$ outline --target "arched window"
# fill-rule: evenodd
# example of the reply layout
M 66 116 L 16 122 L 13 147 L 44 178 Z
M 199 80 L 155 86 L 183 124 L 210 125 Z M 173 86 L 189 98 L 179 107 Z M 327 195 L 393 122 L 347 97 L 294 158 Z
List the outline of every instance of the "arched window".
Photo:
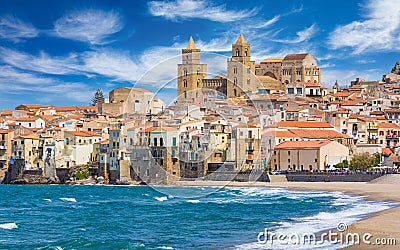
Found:
M 237 74 L 237 67 L 234 67 L 233 72 L 235 74 Z
M 200 69 L 197 69 L 197 75 L 201 74 L 200 73 Z
M 197 83 L 197 87 L 199 87 L 200 81 L 198 78 Z
M 235 98 L 237 95 L 237 91 L 238 90 L 234 89 L 234 94 Z
M 186 76 L 187 76 L 187 69 L 185 67 L 183 70 L 183 75 Z
M 238 58 L 239 54 L 239 49 L 236 49 L 235 52 L 235 54 Z
M 245 56 L 248 56 L 248 52 L 249 51 L 245 50 Z
M 237 85 L 237 78 L 235 76 L 234 81 L 234 85 Z
M 187 98 L 187 94 L 185 90 L 184 93 L 184 98 Z
M 187 88 L 188 86 L 186 78 L 183 82 L 184 83 L 184 87 Z

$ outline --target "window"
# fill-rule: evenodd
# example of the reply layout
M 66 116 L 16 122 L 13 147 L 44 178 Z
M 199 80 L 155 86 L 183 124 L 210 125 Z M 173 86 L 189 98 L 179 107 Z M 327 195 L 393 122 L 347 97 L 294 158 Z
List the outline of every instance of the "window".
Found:
M 184 83 L 184 87 L 187 88 L 188 86 L 186 78 L 183 82 Z
M 164 145 L 163 138 L 160 138 L 160 146 L 163 147 Z
M 288 88 L 288 94 L 294 94 L 294 88 Z
M 235 54 L 238 58 L 239 54 L 239 49 L 236 49 L 235 52 Z
M 237 74 L 237 67 L 234 67 L 233 72 L 235 74 Z
M 29 123 L 28 126 L 31 127 L 31 123 Z
M 301 95 L 303 91 L 302 92 L 302 88 L 297 88 L 297 94 Z
M 247 84 L 250 84 L 250 79 L 247 79 Z
M 249 51 L 245 50 L 245 56 L 248 56 L 248 52 Z
M 317 157 L 315 160 L 315 163 L 319 162 L 318 161 Z
M 234 81 L 234 85 L 237 85 L 237 78 L 235 76 Z
M 186 76 L 187 76 L 187 69 L 185 67 L 183 70 L 183 75 Z
M 200 73 L 200 69 L 197 69 L 197 75 L 201 74 Z
M 288 151 L 288 155 L 290 156 L 290 151 Z
M 154 145 L 152 146 L 157 146 L 157 138 L 155 138 L 153 139 L 153 143 Z
M 290 159 L 288 159 L 288 163 L 290 163 Z

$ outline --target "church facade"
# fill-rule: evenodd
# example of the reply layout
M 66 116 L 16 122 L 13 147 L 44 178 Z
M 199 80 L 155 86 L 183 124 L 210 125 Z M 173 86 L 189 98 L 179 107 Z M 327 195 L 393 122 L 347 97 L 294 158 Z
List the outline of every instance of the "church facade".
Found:
M 192 102 L 200 98 L 205 91 L 213 91 L 220 95 L 230 98 L 239 97 L 251 93 L 257 93 L 260 89 L 277 90 L 285 90 L 287 84 L 297 82 L 312 82 L 320 85 L 320 70 L 314 57 L 310 54 L 290 54 L 283 58 L 268 58 L 257 64 L 251 60 L 251 54 L 250 45 L 245 39 L 241 33 L 239 37 L 232 47 L 232 54 L 227 60 L 227 74 L 220 75 L 210 79 L 207 78 L 207 65 L 200 62 L 200 49 L 196 48 L 193 38 L 191 36 L 186 49 L 182 49 L 182 63 L 178 65 L 178 101 L 182 102 Z

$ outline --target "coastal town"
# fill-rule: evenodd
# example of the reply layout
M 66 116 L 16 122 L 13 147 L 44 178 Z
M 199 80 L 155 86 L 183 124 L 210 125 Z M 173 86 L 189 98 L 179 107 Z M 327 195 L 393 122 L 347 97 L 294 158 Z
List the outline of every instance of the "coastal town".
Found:
M 137 183 L 167 184 L 178 180 L 234 180 L 238 174 L 256 175 L 255 181 L 265 176 L 288 172 L 322 172 L 338 170 L 346 171 L 383 170 L 395 171 L 399 165 L 400 63 L 394 61 L 394 68 L 382 73 L 382 78 L 371 82 L 358 77 L 349 83 L 339 82 L 320 84 L 323 72 L 312 54 L 290 54 L 277 58 L 266 58 L 260 62 L 252 61 L 250 45 L 241 33 L 236 41 L 232 41 L 232 54 L 227 60 L 226 72 L 208 79 L 207 64 L 201 63 L 201 52 L 191 36 L 186 47 L 182 49 L 182 61 L 177 66 L 177 99 L 169 105 L 150 90 L 128 86 L 115 89 L 104 95 L 99 90 L 92 106 L 54 106 L 50 104 L 21 104 L 13 110 L 0 110 L 0 177 L 4 183 L 67 183 L 73 180 L 93 180 L 97 182 L 122 184 Z M 355 160 L 365 159 L 362 166 L 357 166 Z M 371 158 L 373 163 L 365 165 Z

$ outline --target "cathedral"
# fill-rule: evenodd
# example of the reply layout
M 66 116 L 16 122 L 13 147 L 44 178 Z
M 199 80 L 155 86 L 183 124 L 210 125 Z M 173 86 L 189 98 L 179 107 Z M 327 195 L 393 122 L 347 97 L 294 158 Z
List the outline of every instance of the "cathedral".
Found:
M 200 49 L 197 48 L 191 36 L 186 49 L 182 49 L 182 63 L 178 65 L 178 101 L 183 102 L 196 102 L 206 90 L 215 91 L 220 95 L 230 98 L 239 97 L 251 93 L 269 93 L 272 91 L 284 91 L 287 84 L 297 82 L 311 82 L 320 84 L 320 69 L 317 65 L 315 58 L 310 54 L 290 54 L 282 58 L 267 58 L 257 65 L 251 58 L 250 44 L 245 39 L 242 33 L 232 47 L 232 54 L 227 60 L 227 74 L 220 75 L 213 78 L 207 78 L 207 64 L 202 64 L 200 60 Z

